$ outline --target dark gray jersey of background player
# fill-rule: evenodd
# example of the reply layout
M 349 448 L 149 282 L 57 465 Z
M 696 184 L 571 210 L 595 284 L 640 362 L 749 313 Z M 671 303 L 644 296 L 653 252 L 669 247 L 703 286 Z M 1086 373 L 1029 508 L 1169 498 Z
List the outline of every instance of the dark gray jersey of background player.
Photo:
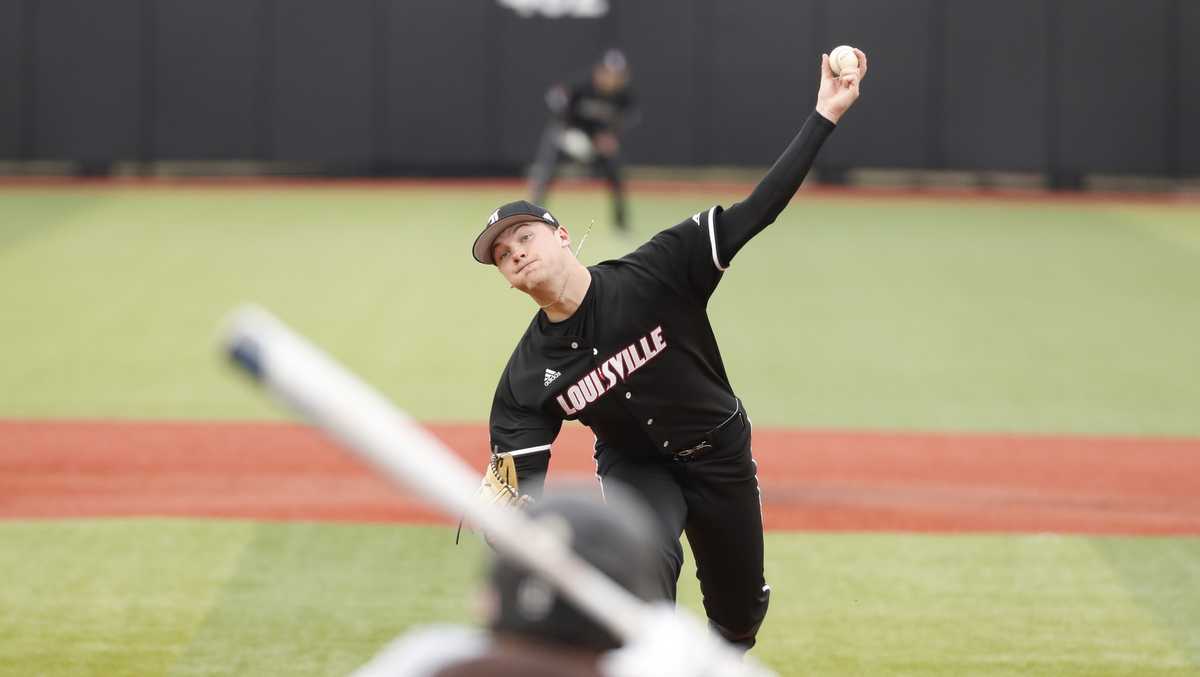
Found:
M 541 310 L 535 315 L 504 370 L 494 396 L 490 420 L 492 449 L 514 453 L 522 491 L 538 497 L 549 461 L 550 447 L 564 420 L 577 419 L 592 428 L 598 442 L 630 453 L 667 454 L 692 446 L 738 408 L 706 312 L 707 301 L 739 249 L 776 219 L 800 186 L 820 148 L 835 126 L 814 111 L 764 178 L 746 199 L 726 209 L 715 205 L 660 233 L 626 257 L 589 266 L 593 280 L 577 312 L 562 322 L 552 324 Z
M 631 87 L 627 84 L 615 92 L 607 93 L 600 92 L 595 86 L 592 80 L 589 78 L 560 89 L 552 90 L 547 98 L 550 107 L 562 120 L 567 126 L 579 129 L 591 136 L 604 131 L 619 132 L 631 125 L 636 119 L 635 99 Z

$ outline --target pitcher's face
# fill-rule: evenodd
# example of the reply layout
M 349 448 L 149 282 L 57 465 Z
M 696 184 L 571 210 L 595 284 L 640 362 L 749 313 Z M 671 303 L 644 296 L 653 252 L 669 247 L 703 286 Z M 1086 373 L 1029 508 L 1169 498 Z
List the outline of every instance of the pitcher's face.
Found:
M 530 221 L 513 225 L 498 236 L 492 244 L 493 262 L 510 285 L 527 293 L 556 281 L 566 274 L 565 257 L 570 257 L 570 241 L 566 229 L 562 227 L 555 228 L 543 222 Z

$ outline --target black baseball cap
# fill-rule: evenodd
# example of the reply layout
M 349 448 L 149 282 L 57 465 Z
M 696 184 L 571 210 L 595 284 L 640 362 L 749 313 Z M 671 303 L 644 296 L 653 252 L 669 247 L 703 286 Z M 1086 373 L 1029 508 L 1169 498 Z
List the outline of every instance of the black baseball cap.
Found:
M 550 225 L 555 228 L 560 227 L 558 221 L 545 208 L 527 201 L 521 200 L 508 203 L 500 207 L 490 215 L 482 231 L 475 240 L 472 251 L 474 257 L 478 262 L 489 265 L 494 265 L 491 250 L 492 245 L 497 236 L 505 229 L 517 223 L 532 221 L 539 221 Z

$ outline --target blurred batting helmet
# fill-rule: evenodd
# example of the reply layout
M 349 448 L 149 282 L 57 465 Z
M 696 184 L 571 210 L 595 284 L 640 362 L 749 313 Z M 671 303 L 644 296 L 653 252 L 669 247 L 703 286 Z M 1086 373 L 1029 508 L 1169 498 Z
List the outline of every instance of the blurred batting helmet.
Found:
M 662 598 L 655 576 L 656 559 L 655 518 L 636 496 L 623 487 L 605 481 L 603 503 L 593 490 L 576 489 L 551 493 L 527 509 L 531 517 L 561 531 L 576 554 L 636 596 L 648 602 Z M 575 647 L 602 651 L 620 647 L 620 640 L 560 595 L 550 583 L 521 566 L 499 556 L 492 563 L 490 578 L 499 602 L 490 624 L 492 630 Z

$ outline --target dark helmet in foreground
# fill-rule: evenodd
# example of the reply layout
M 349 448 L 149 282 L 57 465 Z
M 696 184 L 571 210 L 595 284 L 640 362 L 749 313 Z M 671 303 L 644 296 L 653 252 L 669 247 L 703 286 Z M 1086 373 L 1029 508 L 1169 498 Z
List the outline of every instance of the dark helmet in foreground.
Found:
M 656 559 L 655 518 L 636 496 L 623 487 L 605 481 L 603 502 L 594 488 L 553 491 L 527 509 L 528 515 L 564 536 L 575 553 L 644 602 L 662 599 L 655 577 Z M 620 641 L 606 629 L 563 597 L 549 582 L 503 556 L 497 556 L 491 565 L 490 580 L 498 599 L 490 627 L 495 631 L 583 649 L 602 651 L 620 647 Z

